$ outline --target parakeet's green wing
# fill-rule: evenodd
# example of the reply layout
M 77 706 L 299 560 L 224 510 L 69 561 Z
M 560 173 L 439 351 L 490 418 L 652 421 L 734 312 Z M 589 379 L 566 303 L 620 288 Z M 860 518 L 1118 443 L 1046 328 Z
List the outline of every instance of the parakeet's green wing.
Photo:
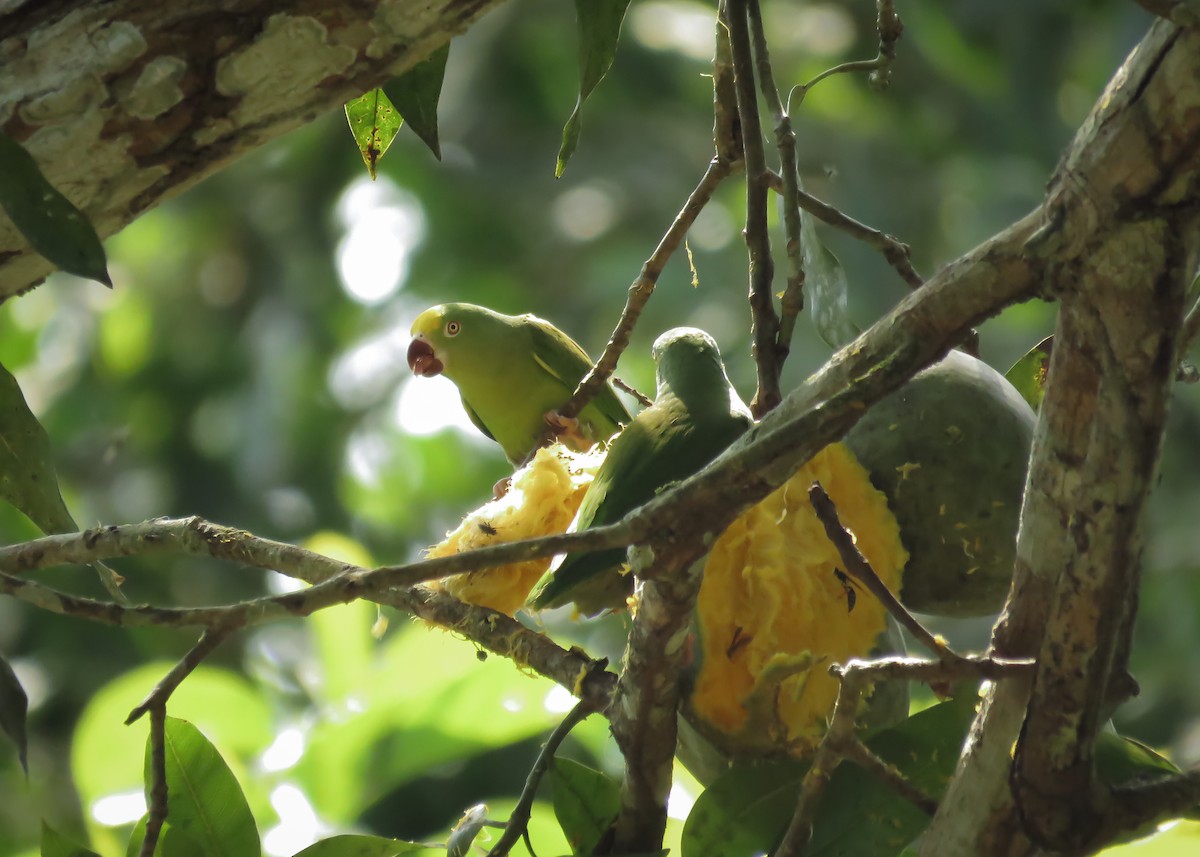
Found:
M 460 400 L 467 415 L 471 423 L 478 429 L 488 438 L 492 440 L 496 440 L 494 435 L 480 418 L 464 397 L 460 396 Z
M 610 447 L 607 459 L 584 498 L 573 527 L 578 530 L 618 522 L 629 511 L 649 501 L 663 487 L 691 476 L 710 462 L 751 425 L 749 417 L 726 412 L 717 419 L 692 418 L 676 398 L 659 399 L 620 434 Z M 560 566 L 542 580 L 530 601 L 535 608 L 542 609 L 574 601 L 584 613 L 592 614 L 621 603 L 629 590 L 631 580 L 609 572 L 625 560 L 623 548 L 568 556 Z
M 528 322 L 534 359 L 572 392 L 593 365 L 589 357 L 576 343 L 552 325 L 536 316 L 528 315 L 520 317 Z M 585 409 L 585 413 L 598 412 L 608 424 L 599 427 L 607 433 L 605 439 L 615 433 L 618 427 L 631 421 L 630 415 L 612 388 L 606 384 Z

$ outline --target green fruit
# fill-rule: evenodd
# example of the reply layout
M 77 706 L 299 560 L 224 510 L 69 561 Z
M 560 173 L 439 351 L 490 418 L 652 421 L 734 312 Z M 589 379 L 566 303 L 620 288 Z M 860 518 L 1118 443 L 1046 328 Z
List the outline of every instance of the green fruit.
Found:
M 872 407 L 847 435 L 846 442 L 888 500 L 910 557 L 904 573 L 902 600 L 913 611 L 952 617 L 980 616 L 999 611 L 1007 594 L 1014 562 L 1016 535 L 1036 415 L 1006 379 L 982 361 L 953 350 L 945 359 L 915 376 L 910 382 Z

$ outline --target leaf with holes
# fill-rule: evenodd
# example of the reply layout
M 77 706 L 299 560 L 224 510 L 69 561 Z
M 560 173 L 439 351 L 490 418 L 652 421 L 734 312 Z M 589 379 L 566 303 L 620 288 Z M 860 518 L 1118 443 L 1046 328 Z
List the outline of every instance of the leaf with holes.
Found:
M 344 108 L 350 129 L 372 180 L 376 178 L 378 164 L 395 138 L 403 121 L 400 114 L 382 89 L 376 88 L 345 104 Z
M 222 757 L 202 733 L 188 721 L 167 717 L 165 729 L 165 763 L 168 794 L 168 816 L 170 823 L 211 857 L 247 857 L 261 853 L 257 828 L 240 786 Z M 148 738 L 145 759 L 145 777 L 147 798 L 149 802 L 153 779 L 152 746 Z
M 576 105 L 564 128 L 561 145 L 557 160 L 555 175 L 560 178 L 568 161 L 577 147 L 581 131 L 583 106 L 589 96 L 611 67 L 614 60 L 622 23 L 630 0 L 575 0 L 580 60 L 580 90 Z
M 63 271 L 97 281 L 111 288 L 112 284 L 107 268 L 107 260 L 101 240 L 92 225 L 83 214 L 45 178 L 33 157 L 20 144 L 0 132 L 0 204 L 34 250 Z
M 1050 362 L 1053 345 L 1053 336 L 1047 336 L 1008 370 L 1005 377 L 1035 411 L 1039 409 L 1048 382 Z
M 437 159 L 441 160 L 438 126 L 437 111 L 450 45 L 448 43 L 427 58 L 385 85 L 383 89 L 400 116 L 426 145 Z

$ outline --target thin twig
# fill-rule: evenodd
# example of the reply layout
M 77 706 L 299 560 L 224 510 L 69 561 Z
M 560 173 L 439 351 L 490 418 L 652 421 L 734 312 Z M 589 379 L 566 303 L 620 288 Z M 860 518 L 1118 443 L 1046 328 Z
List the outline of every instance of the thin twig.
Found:
M 792 100 L 798 96 L 796 107 L 816 84 L 830 77 L 840 74 L 870 71 L 869 82 L 874 89 L 885 89 L 890 83 L 891 67 L 896 57 L 896 45 L 903 31 L 903 25 L 895 9 L 893 0 L 877 0 L 877 30 L 879 39 L 876 58 L 846 62 L 825 70 L 804 84 L 795 86 L 789 95 L 788 110 L 792 110 Z
M 842 677 L 831 721 L 811 760 L 810 766 L 802 781 L 801 789 L 791 821 L 773 857 L 801 857 L 811 836 L 813 823 L 819 798 L 843 758 L 839 746 L 846 740 L 853 737 L 863 682 L 852 675 Z
M 896 767 L 880 758 L 865 745 L 857 735 L 852 733 L 841 747 L 844 759 L 856 764 L 882 782 L 896 793 L 931 817 L 936 812 L 937 802 L 914 784 Z
M 197 517 L 182 519 L 157 519 L 136 524 L 104 527 L 77 533 L 49 536 L 0 549 L 0 567 L 8 571 L 26 571 L 68 563 L 85 563 L 97 558 L 144 555 L 169 552 L 210 557 L 247 566 L 272 570 L 318 586 L 348 573 L 366 573 L 364 569 L 297 547 L 257 537 L 243 530 L 216 525 Z M 577 649 L 568 650 L 504 614 L 466 604 L 447 594 L 422 587 L 382 587 L 361 592 L 357 596 L 393 607 L 461 635 L 489 651 L 550 678 L 599 710 L 607 708 L 617 677 Z M 57 613 L 113 625 L 182 627 L 218 626 L 233 619 L 227 607 L 196 610 L 122 606 L 73 596 L 0 573 L 0 590 Z M 240 619 L 245 626 L 268 620 L 273 613 L 243 609 Z
M 874 774 L 897 793 L 931 816 L 936 811 L 937 802 L 911 783 L 898 769 L 882 760 L 860 741 L 856 732 L 856 718 L 864 690 L 882 680 L 912 680 L 944 683 L 970 677 L 997 679 L 1030 674 L 1035 666 L 1032 660 L 1005 660 L 971 655 L 938 662 L 901 657 L 891 657 L 868 661 L 852 660 L 846 664 L 830 666 L 830 673 L 839 679 L 839 690 L 829 727 L 814 753 L 810 766 L 803 779 L 795 811 L 782 840 L 773 857 L 800 857 L 807 846 L 820 796 L 839 764 L 847 758 Z
M 646 408 L 653 404 L 653 400 L 648 397 L 632 386 L 628 384 L 614 375 L 611 380 L 614 386 L 622 390 L 635 398 L 641 404 Z
M 788 115 L 781 101 L 772 70 L 759 0 L 748 0 L 748 20 L 760 89 L 773 118 L 775 141 L 780 157 L 780 170 L 783 186 L 783 212 L 786 267 L 786 286 L 781 298 L 779 322 L 774 349 L 778 365 L 775 372 L 780 373 L 788 355 L 797 318 L 804 305 L 803 291 L 805 276 L 801 240 L 801 221 L 797 197 L 799 185 L 795 135 Z
M 575 418 L 612 374 L 622 353 L 628 345 L 634 326 L 650 297 L 667 262 L 682 243 L 688 231 L 721 182 L 732 173 L 733 165 L 718 158 L 714 158 L 650 257 L 646 260 L 638 276 L 629 287 L 627 301 L 617 325 L 601 357 L 580 383 L 570 399 L 558 412 L 563 418 Z
M 0 549 L 0 567 L 19 571 L 118 555 L 134 555 L 157 552 L 169 547 L 269 568 L 267 557 L 285 557 L 292 562 L 288 574 L 312 581 L 315 576 L 319 582 L 305 590 L 217 607 L 171 608 L 142 605 L 125 606 L 76 596 L 0 571 L 0 592 L 54 613 L 130 627 L 162 626 L 214 626 L 224 624 L 256 624 L 288 616 L 305 616 L 330 606 L 362 598 L 372 599 L 394 587 L 405 587 L 447 576 L 563 552 L 625 546 L 637 540 L 626 536 L 632 528 L 618 524 L 581 531 L 494 545 L 453 555 L 400 565 L 363 569 L 290 546 L 285 552 L 276 549 L 279 544 L 257 539 L 244 531 L 207 525 L 209 531 L 222 531 L 228 543 L 206 539 L 198 546 L 193 539 L 184 544 L 160 538 L 154 531 L 161 521 L 151 521 L 129 528 L 111 528 L 47 537 Z M 195 520 L 166 522 L 185 527 Z M 263 551 L 256 550 L 259 543 L 271 546 Z M 328 574 L 330 564 L 337 572 Z
M 574 727 L 595 711 L 580 701 L 571 710 L 564 719 L 549 735 L 530 771 L 520 796 L 501 835 L 494 846 L 487 853 L 487 857 L 503 857 L 508 854 L 517 842 L 526 834 L 537 790 L 559 747 Z
M 1034 659 L 1010 659 L 970 654 L 948 661 L 936 661 L 904 656 L 878 658 L 867 661 L 853 659 L 842 665 L 832 665 L 829 672 L 839 677 L 852 672 L 872 682 L 887 681 L 913 681 L 926 684 L 946 684 L 965 679 L 977 679 L 995 681 L 1031 674 L 1035 666 Z
M 729 164 L 741 162 L 743 158 L 743 146 L 740 122 L 738 114 L 732 57 L 725 4 L 725 0 L 720 0 L 715 26 L 715 41 L 713 65 L 714 111 L 714 149 L 716 159 Z
M 924 627 L 891 592 L 859 550 L 853 537 L 841 522 L 834 503 L 819 482 L 813 482 L 809 490 L 809 500 L 828 537 L 838 551 L 847 573 L 865 586 L 884 606 L 893 617 L 920 642 L 943 661 L 956 659 L 960 657 L 949 649 L 943 642 Z
M 911 289 L 919 288 L 925 280 L 917 273 L 912 264 L 910 247 L 891 235 L 864 224 L 845 214 L 838 209 L 798 187 L 796 194 L 798 206 L 828 225 L 843 231 L 882 253 L 885 259 Z M 783 178 L 776 173 L 769 173 L 771 188 L 781 194 L 785 191 Z
M 147 696 L 127 717 L 125 724 L 130 725 L 147 712 L 160 708 L 164 708 L 171 694 L 188 675 L 231 634 L 234 629 L 230 625 L 206 629 L 196 644 L 185 655 L 158 683 Z
M 150 708 L 151 781 L 150 785 L 148 814 L 144 838 L 139 853 L 140 857 L 153 857 L 162 827 L 168 816 L 168 788 L 166 779 L 165 728 L 166 711 L 165 704 L 156 704 Z
M 747 187 L 745 239 L 749 258 L 749 302 L 751 313 L 752 353 L 756 364 L 758 380 L 756 392 L 750 410 L 757 419 L 773 409 L 782 398 L 779 386 L 779 362 L 776 347 L 779 324 L 772 293 L 773 265 L 767 222 L 768 185 L 761 124 L 758 109 L 753 56 L 748 28 L 747 0 L 727 0 L 728 21 L 739 115 L 742 128 Z

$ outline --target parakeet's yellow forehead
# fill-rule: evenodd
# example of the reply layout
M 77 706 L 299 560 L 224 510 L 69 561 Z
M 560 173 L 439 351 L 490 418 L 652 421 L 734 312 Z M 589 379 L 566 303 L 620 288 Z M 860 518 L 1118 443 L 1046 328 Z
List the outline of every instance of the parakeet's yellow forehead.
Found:
M 423 311 L 414 321 L 410 332 L 413 336 L 420 334 L 428 334 L 441 329 L 448 306 L 438 305 Z

